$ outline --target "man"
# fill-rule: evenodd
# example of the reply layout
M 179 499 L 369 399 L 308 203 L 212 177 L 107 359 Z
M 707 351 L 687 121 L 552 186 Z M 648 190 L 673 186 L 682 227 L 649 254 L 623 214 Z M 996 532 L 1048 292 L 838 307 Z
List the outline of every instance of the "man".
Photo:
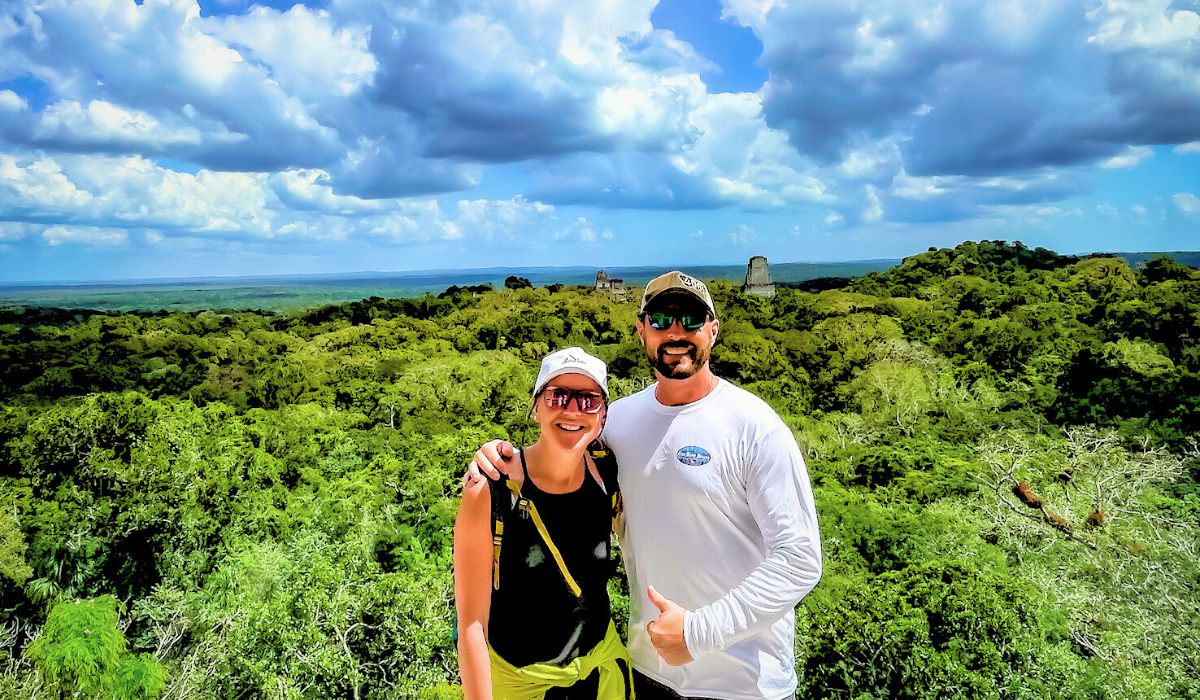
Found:
M 602 438 L 617 458 L 626 524 L 621 544 L 632 596 L 629 647 L 634 662 L 636 691 L 640 700 L 663 698 L 782 699 L 795 694 L 794 607 L 816 585 L 821 573 L 820 542 L 811 488 L 802 458 L 790 430 L 764 401 L 716 376 L 707 360 L 720 328 L 714 304 L 704 282 L 675 270 L 653 279 L 644 290 L 636 330 L 657 378 L 653 386 L 612 404 Z M 494 440 L 476 454 L 476 466 L 494 475 L 512 446 Z

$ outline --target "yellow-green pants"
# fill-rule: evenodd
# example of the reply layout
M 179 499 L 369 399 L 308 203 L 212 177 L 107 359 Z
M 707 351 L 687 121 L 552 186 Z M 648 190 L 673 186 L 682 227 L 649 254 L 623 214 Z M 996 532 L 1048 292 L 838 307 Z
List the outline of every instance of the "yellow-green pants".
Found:
M 563 666 L 539 663 L 516 667 L 504 660 L 489 646 L 494 700 L 541 700 L 548 690 L 558 687 L 568 687 L 588 677 L 599 668 L 598 700 L 623 700 L 633 697 L 629 655 L 611 620 L 605 638 L 586 654 Z

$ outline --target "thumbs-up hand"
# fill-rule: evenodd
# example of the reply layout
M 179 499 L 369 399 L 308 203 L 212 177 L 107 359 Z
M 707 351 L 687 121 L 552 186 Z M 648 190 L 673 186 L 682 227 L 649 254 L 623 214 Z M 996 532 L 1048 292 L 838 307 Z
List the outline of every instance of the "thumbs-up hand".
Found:
M 649 600 L 660 611 L 657 619 L 647 623 L 646 629 L 651 641 L 660 657 L 669 665 L 677 666 L 689 663 L 693 658 L 686 644 L 684 634 L 684 622 L 686 611 L 683 607 L 661 595 L 654 586 L 649 586 L 646 593 Z

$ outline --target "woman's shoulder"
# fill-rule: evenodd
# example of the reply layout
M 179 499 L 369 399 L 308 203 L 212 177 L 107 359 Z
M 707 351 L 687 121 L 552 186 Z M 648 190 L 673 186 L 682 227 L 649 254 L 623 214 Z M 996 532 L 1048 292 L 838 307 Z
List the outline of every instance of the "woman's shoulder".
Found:
M 619 489 L 617 478 L 617 464 L 614 454 L 602 441 L 598 440 L 590 444 L 587 451 L 588 455 L 596 467 L 596 471 L 606 492 L 611 493 Z
M 464 482 L 462 497 L 464 504 L 473 504 L 479 502 L 490 500 L 493 482 L 485 476 L 477 479 L 469 479 Z

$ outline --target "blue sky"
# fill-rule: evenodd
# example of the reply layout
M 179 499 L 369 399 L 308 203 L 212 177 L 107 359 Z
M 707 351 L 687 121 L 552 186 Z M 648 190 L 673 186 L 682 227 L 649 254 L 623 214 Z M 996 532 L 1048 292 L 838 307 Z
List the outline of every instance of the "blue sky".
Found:
M 1200 15 L 1194 0 L 928 2 L 924 0 L 677 0 L 604 3 L 515 3 L 505 0 L 331 0 L 303 5 L 214 0 L 46 0 L 0 5 L 0 282 L 511 266 L 739 263 L 756 253 L 778 262 L 895 258 L 969 239 L 1008 239 L 1074 254 L 1099 250 L 1196 250 L 1200 241 Z

